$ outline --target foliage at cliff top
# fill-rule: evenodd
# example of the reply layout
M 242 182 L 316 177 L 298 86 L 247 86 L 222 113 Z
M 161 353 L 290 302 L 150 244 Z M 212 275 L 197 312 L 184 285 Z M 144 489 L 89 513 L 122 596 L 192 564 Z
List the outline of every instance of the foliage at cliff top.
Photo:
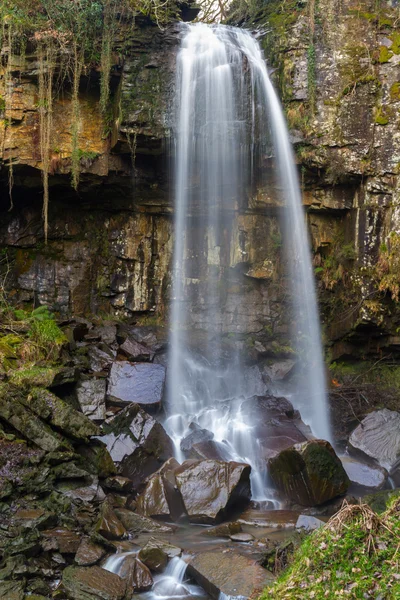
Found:
M 384 514 L 378 515 L 367 504 L 349 505 L 346 501 L 340 511 L 330 519 L 326 526 L 310 535 L 295 554 L 293 563 L 271 588 L 265 590 L 260 600 L 278 599 L 297 600 L 331 600 L 339 598 L 361 599 L 378 598 L 393 600 L 400 598 L 400 495 L 397 493 Z

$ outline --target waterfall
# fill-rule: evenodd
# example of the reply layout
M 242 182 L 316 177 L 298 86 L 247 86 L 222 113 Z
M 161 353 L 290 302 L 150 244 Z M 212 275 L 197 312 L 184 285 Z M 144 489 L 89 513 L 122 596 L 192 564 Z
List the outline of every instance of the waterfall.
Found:
M 285 230 L 289 239 L 293 306 L 296 329 L 293 333 L 293 343 L 299 355 L 299 383 L 294 403 L 308 422 L 317 437 L 330 438 L 317 305 L 307 232 L 295 164 L 281 107 L 273 89 L 258 42 L 247 31 L 219 25 L 184 25 L 181 48 L 177 58 L 175 151 L 175 238 L 171 308 L 171 325 L 166 427 L 176 445 L 176 457 L 181 460 L 180 441 L 190 430 L 199 426 L 212 431 L 222 453 L 229 458 L 249 462 L 252 466 L 252 496 L 262 498 L 266 482 L 265 466 L 259 464 L 257 440 L 252 432 L 253 424 L 241 416 L 241 401 L 252 394 L 245 376 L 241 355 L 244 329 L 238 318 L 243 307 L 233 301 L 228 290 L 241 285 L 240 272 L 232 267 L 233 237 L 240 235 L 237 218 L 257 174 L 262 168 L 262 156 L 272 152 L 278 165 L 280 187 L 283 191 Z

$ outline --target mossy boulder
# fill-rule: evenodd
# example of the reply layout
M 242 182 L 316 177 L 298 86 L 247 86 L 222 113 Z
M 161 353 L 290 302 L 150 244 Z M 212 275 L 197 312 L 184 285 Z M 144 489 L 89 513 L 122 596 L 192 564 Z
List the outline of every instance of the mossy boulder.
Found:
M 321 504 L 330 500 L 335 497 L 346 493 L 350 482 L 341 462 L 329 442 L 322 440 L 313 440 L 301 444 L 297 444 L 281 452 L 275 457 L 268 461 L 269 472 L 278 489 L 290 500 L 304 506 L 312 506 Z
M 72 438 L 85 441 L 91 436 L 99 435 L 99 428 L 87 417 L 73 408 L 65 402 L 46 389 L 36 387 L 31 390 L 29 396 L 21 396 L 20 401 L 36 414 L 56 427 Z

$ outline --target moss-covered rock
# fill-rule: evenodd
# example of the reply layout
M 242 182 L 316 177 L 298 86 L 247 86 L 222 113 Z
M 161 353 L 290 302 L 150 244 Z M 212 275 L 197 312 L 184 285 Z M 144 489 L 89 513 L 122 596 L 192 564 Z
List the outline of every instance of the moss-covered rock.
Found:
M 301 444 L 297 444 L 279 454 L 268 461 L 268 468 L 271 476 L 278 489 L 289 499 L 304 506 L 312 506 L 321 504 L 339 495 L 345 494 L 349 486 L 349 479 L 340 461 L 329 442 L 321 440 L 314 440 Z

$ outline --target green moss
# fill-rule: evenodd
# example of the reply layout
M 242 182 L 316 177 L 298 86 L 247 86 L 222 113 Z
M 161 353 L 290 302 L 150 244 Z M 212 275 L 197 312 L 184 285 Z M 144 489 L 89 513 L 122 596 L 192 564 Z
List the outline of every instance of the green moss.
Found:
M 397 55 L 400 54 L 400 33 L 396 32 L 390 36 L 392 43 L 390 49 L 393 53 Z
M 384 126 L 388 124 L 389 123 L 389 119 L 387 115 L 385 114 L 383 106 L 379 106 L 376 111 L 375 118 L 375 123 L 379 125 Z
M 393 56 L 393 52 L 390 50 L 385 46 L 380 46 L 379 51 L 379 55 L 378 59 L 379 63 L 387 63 L 392 56 Z
M 392 101 L 397 102 L 395 101 L 400 101 L 400 82 L 396 82 L 391 86 L 390 91 L 390 97 Z
M 10 375 L 10 382 L 19 386 L 24 386 L 28 388 L 32 386 L 40 386 L 47 387 L 51 385 L 59 369 L 48 367 L 42 367 L 34 365 L 27 368 L 22 368 L 13 371 Z

